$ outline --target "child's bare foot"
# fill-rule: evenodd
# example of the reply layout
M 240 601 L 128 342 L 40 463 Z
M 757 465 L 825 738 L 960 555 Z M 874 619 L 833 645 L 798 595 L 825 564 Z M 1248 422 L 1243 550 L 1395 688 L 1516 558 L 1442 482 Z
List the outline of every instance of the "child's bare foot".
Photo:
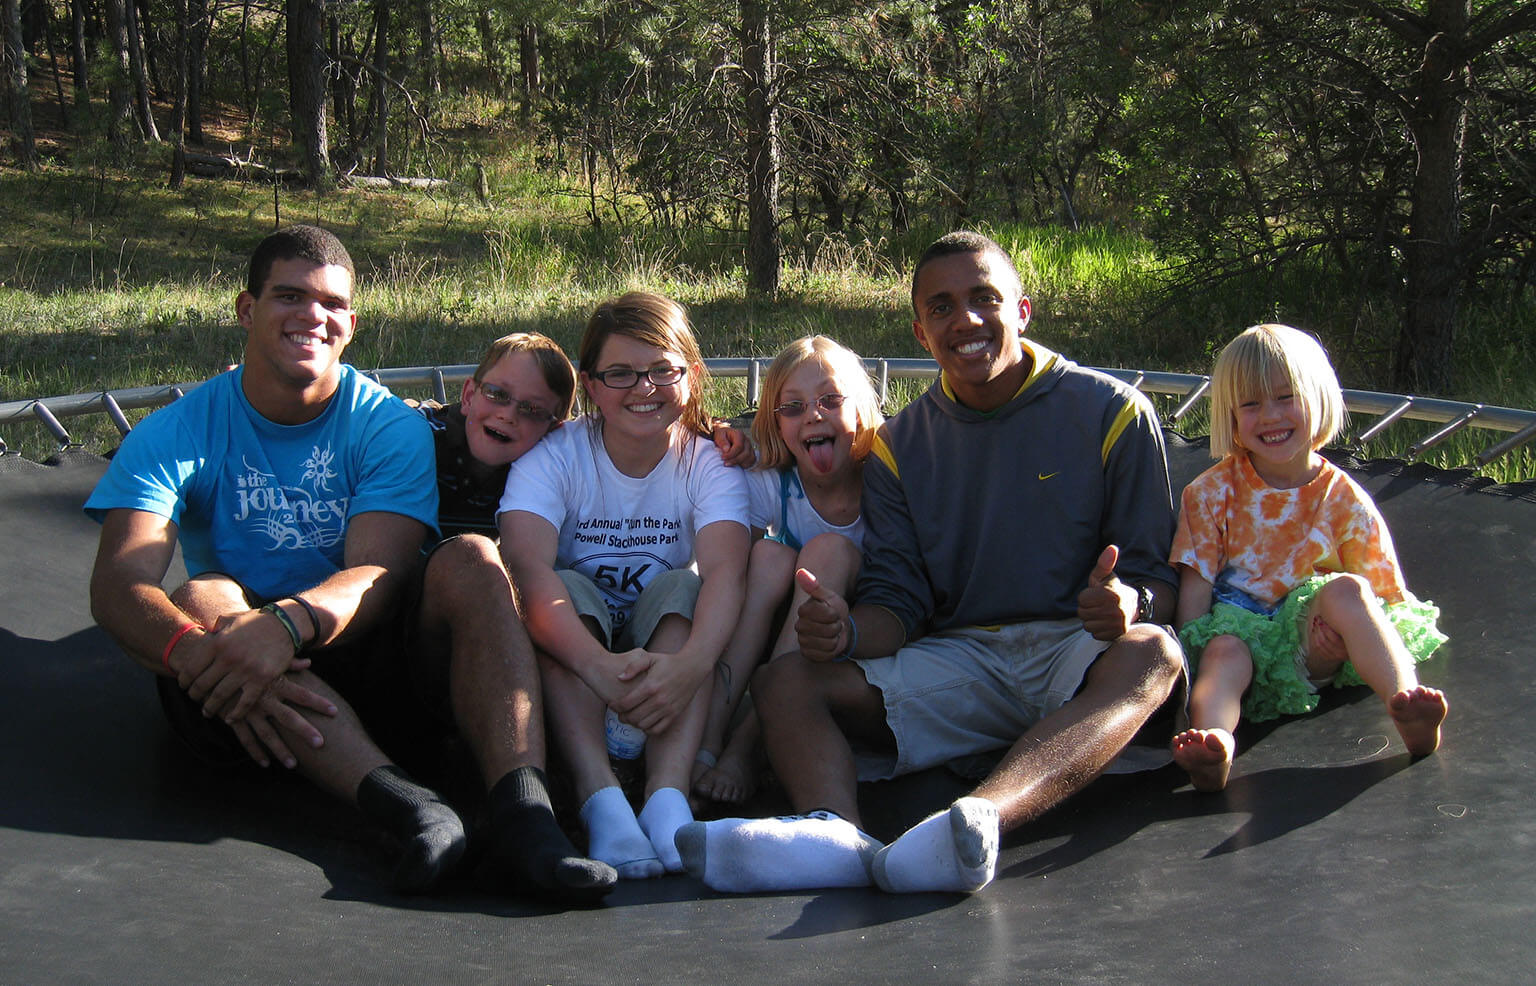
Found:
M 1207 730 L 1189 729 L 1176 735 L 1172 742 L 1172 753 L 1174 761 L 1189 774 L 1192 785 L 1199 791 L 1220 791 L 1226 786 L 1235 752 L 1235 739 L 1227 729 L 1215 728 Z
M 1410 754 L 1420 757 L 1435 752 L 1440 744 L 1440 728 L 1448 713 L 1448 702 L 1443 692 L 1437 689 L 1420 685 L 1394 694 L 1387 701 L 1389 713 Z
M 691 809 L 696 815 L 705 809 L 710 799 L 700 791 L 699 786 L 704 777 L 713 771 L 717 762 L 717 754 L 701 747 L 697 753 L 692 768 L 688 792 L 688 801 Z
M 696 787 L 703 776 L 713 769 L 717 761 L 717 755 L 711 751 L 701 748 L 696 754 L 695 761 L 692 766 L 691 777 L 691 786 Z
M 705 770 L 694 780 L 693 793 L 702 798 L 719 803 L 740 804 L 751 798 L 757 789 L 757 778 L 752 750 L 741 751 L 733 741 L 720 756 L 716 765 Z

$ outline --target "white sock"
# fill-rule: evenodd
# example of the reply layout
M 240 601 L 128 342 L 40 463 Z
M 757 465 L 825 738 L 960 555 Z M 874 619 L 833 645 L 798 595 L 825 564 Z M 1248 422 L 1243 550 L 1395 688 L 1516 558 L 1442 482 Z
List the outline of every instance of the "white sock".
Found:
M 870 862 L 882 844 L 839 816 L 828 812 L 814 812 L 808 815 L 755 819 L 733 818 L 685 825 L 677 831 L 676 844 L 687 871 L 713 889 L 728 892 L 746 892 L 865 886 L 870 885 Z
M 675 837 L 679 828 L 694 821 L 686 795 L 676 788 L 664 787 L 656 790 L 647 800 L 638 817 L 639 826 L 650 841 L 656 855 L 669 873 L 680 873 L 685 868 L 676 846 Z
M 896 893 L 932 891 L 975 892 L 986 886 L 995 876 L 1000 840 L 999 815 L 995 804 L 982 798 L 966 797 L 914 826 L 877 854 L 872 865 L 873 880 L 884 891 Z
M 665 870 L 650 841 L 642 830 L 630 805 L 618 786 L 600 788 L 581 807 L 580 816 L 589 838 L 588 856 L 613 866 L 621 879 L 641 879 L 660 876 Z

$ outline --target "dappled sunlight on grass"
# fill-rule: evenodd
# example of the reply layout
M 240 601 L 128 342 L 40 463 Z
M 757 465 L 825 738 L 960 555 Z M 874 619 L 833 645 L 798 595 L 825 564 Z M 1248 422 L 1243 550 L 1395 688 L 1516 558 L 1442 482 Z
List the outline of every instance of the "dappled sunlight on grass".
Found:
M 485 132 L 433 166 L 454 183 L 435 190 L 349 188 L 322 195 L 233 182 L 189 179 L 180 190 L 165 187 L 166 150 L 144 148 L 125 170 L 84 156 L 73 170 L 50 164 L 36 175 L 0 171 L 0 219 L 10 234 L 0 246 L 0 400 L 203 379 L 240 357 L 244 339 L 232 313 L 249 251 L 275 222 L 318 222 L 340 234 L 357 263 L 360 331 L 347 357 L 361 367 L 473 363 L 491 338 L 513 331 L 541 331 L 572 351 L 594 304 L 629 288 L 665 292 L 688 306 L 706 356 L 771 356 L 795 336 L 830 334 L 865 357 L 925 357 L 913 336 L 908 280 L 913 259 L 943 229 L 915 228 L 899 235 L 819 234 L 786 241 L 780 294 L 773 301 L 747 295 L 742 234 L 719 228 L 670 230 L 640 223 L 591 225 L 585 202 L 539 169 L 536 148 L 496 142 L 490 127 Z M 1178 264 L 1145 240 L 1110 226 L 1070 230 L 999 224 L 979 227 L 1011 251 L 1035 308 L 1029 334 L 1083 364 L 1206 373 L 1220 345 L 1245 326 L 1267 320 L 1287 321 L 1320 334 L 1347 388 L 1384 389 L 1398 315 L 1381 293 L 1294 266 L 1284 278 L 1261 273 L 1191 292 L 1173 289 Z M 1527 342 L 1536 331 L 1536 308 L 1527 296 L 1472 298 L 1465 313 L 1458 399 L 1536 407 L 1536 361 Z M 4 438 L 41 458 L 53 442 L 30 425 L 7 425 Z M 723 380 L 711 400 L 717 413 L 738 413 L 747 403 L 742 382 Z M 110 445 L 110 426 L 98 416 L 68 421 L 72 433 Z M 889 410 L 905 405 L 926 384 L 897 380 Z M 489 207 L 478 202 L 471 183 L 477 161 L 488 174 Z M 497 105 L 455 123 L 470 132 L 508 108 Z M 1392 454 L 1409 444 L 1389 432 L 1389 443 L 1371 454 Z M 1489 442 L 1470 445 L 1450 445 L 1464 460 Z M 1527 452 L 1514 468 L 1536 472 Z

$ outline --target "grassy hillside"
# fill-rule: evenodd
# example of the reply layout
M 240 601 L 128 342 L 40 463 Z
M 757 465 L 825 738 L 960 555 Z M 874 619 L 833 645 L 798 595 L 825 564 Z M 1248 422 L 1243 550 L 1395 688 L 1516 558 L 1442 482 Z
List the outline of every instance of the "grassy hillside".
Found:
M 771 355 L 788 339 L 813 331 L 833 335 L 867 356 L 924 356 L 911 334 L 906 279 L 912 257 L 942 229 L 923 229 L 876 242 L 826 237 L 786 245 L 784 291 L 772 302 L 746 297 L 738 237 L 718 230 L 668 231 L 644 225 L 591 227 L 567 188 L 534 165 L 532 150 L 513 145 L 487 160 L 492 192 L 489 208 L 474 199 L 467 162 L 453 185 L 433 191 L 345 189 L 322 196 L 252 184 L 191 178 L 179 190 L 166 187 L 170 151 L 153 147 L 126 165 L 80 155 L 35 174 L 0 171 L 0 401 L 203 378 L 241 357 L 242 334 L 232 316 L 249 248 L 277 222 L 313 221 L 336 230 L 358 261 L 360 333 L 348 355 L 360 367 L 471 362 L 491 337 L 522 328 L 546 332 L 571 349 L 594 302 L 629 287 L 662 291 L 688 304 L 707 356 Z M 1102 228 L 1078 232 L 981 224 L 1013 251 L 1036 309 L 1031 334 L 1083 363 L 1205 373 L 1214 350 L 1238 329 L 1337 296 L 1342 322 L 1353 297 L 1348 287 L 1315 280 L 1290 285 L 1230 283 L 1197 298 L 1171 297 L 1163 286 L 1172 261 L 1135 236 Z M 1536 406 L 1536 375 L 1526 345 L 1536 318 L 1530 301 L 1470 312 L 1464 393 L 1444 396 L 1516 406 Z M 1380 389 L 1385 345 L 1335 326 L 1305 325 L 1321 333 L 1335 354 L 1345 386 Z M 48 455 L 53 441 L 31 425 L 7 425 L 0 437 L 35 458 Z M 70 421 L 70 430 L 90 442 L 111 441 L 110 426 L 93 418 Z M 1536 474 L 1528 455 L 1494 471 L 1500 478 Z M 1423 432 L 1406 425 L 1373 453 L 1391 452 Z M 1394 316 L 1384 309 L 1348 323 L 1390 326 Z M 727 393 L 718 404 L 733 411 L 740 397 Z M 1469 457 L 1460 446 L 1449 461 Z

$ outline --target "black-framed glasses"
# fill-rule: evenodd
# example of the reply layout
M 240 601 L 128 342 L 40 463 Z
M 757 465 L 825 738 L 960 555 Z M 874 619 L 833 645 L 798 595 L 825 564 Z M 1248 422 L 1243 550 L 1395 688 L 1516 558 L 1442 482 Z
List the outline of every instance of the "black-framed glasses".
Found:
M 519 417 L 534 424 L 548 424 L 554 421 L 556 416 L 553 412 L 525 401 L 516 399 L 506 390 L 495 384 L 483 381 L 476 381 L 476 387 L 484 398 L 492 404 L 502 407 L 512 406 Z
M 641 371 L 630 367 L 616 367 L 600 371 L 593 371 L 587 374 L 610 388 L 624 390 L 630 389 L 637 385 L 642 376 L 648 379 L 651 384 L 656 387 L 670 386 L 679 382 L 688 370 L 685 366 L 662 364 Z
M 827 415 L 839 410 L 847 399 L 845 395 L 833 392 L 819 396 L 812 403 Z M 774 408 L 775 412 L 783 417 L 792 418 L 800 416 L 806 412 L 809 406 L 806 402 L 798 400 L 792 400 L 779 405 Z

